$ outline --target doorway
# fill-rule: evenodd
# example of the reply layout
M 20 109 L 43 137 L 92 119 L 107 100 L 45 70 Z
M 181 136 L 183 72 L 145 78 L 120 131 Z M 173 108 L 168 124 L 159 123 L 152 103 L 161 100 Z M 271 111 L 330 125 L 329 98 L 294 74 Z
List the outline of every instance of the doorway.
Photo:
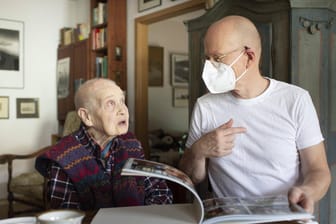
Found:
M 193 0 L 160 11 L 141 17 L 137 18 L 135 21 L 135 55 L 135 134 L 142 144 L 145 152 L 145 156 L 148 160 L 149 156 L 148 137 L 148 25 L 156 22 L 177 16 L 194 11 L 205 8 L 204 0 Z

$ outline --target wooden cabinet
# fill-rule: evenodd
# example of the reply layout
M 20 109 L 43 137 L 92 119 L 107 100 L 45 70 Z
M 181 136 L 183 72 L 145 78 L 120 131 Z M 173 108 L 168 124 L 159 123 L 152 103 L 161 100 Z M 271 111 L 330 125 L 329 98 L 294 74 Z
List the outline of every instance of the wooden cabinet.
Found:
M 66 83 L 67 93 L 60 97 L 58 93 L 58 116 L 59 124 L 62 126 L 65 120 L 67 112 L 75 109 L 74 102 L 75 85 L 75 81 L 83 80 L 84 81 L 90 78 L 90 58 L 89 51 L 90 47 L 89 40 L 84 40 L 70 45 L 64 46 L 58 48 L 57 56 L 58 60 L 65 59 L 69 58 L 69 73 L 65 71 L 68 81 L 64 83 Z M 57 85 L 59 90 L 60 82 Z
M 91 0 L 91 37 L 90 35 L 91 43 L 91 77 L 106 77 L 115 81 L 123 90 L 127 90 L 126 65 L 126 0 Z

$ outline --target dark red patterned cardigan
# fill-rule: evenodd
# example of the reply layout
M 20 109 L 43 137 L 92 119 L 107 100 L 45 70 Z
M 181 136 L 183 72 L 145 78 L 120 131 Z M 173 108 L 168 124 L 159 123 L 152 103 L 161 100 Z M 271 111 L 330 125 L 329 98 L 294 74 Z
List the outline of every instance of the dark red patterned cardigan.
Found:
M 50 150 L 37 158 L 35 167 L 43 176 L 47 177 L 47 173 L 48 167 L 52 161 L 56 162 L 68 175 L 75 187 L 79 195 L 81 208 L 83 210 L 89 210 L 107 207 L 123 206 L 144 205 L 145 192 L 144 189 L 144 177 L 137 177 L 121 176 L 120 173 L 123 165 L 128 158 L 132 157 L 139 158 L 143 158 L 143 151 L 139 142 L 131 136 L 124 136 L 115 138 L 112 147 L 116 150 L 115 157 L 115 161 L 116 167 L 111 171 L 112 175 L 105 172 L 98 164 L 97 158 L 85 148 L 72 134 L 63 139 Z

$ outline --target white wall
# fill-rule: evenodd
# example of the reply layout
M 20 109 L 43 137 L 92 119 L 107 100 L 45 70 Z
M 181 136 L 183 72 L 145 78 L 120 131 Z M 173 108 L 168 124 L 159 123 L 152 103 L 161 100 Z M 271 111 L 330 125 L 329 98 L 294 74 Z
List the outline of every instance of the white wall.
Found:
M 184 107 L 173 107 L 173 88 L 171 80 L 171 54 L 174 53 L 188 54 L 188 35 L 187 28 L 183 22 L 201 16 L 206 10 L 197 10 L 197 11 L 189 13 L 176 17 L 157 22 L 149 25 L 148 28 L 148 41 L 149 45 L 163 47 L 164 51 L 163 82 L 163 86 L 157 87 L 148 87 L 148 107 L 149 131 L 154 130 L 161 129 L 169 133 L 182 133 L 187 132 L 189 127 L 188 106 Z
M 58 132 L 57 117 L 56 80 L 56 71 L 57 49 L 59 41 L 59 29 L 65 26 L 73 26 L 78 22 L 87 22 L 89 17 L 89 0 L 31 0 L 27 1 L 17 0 L 0 0 L 0 19 L 24 21 L 24 89 L 8 89 L 0 88 L 0 96 L 9 96 L 10 105 L 9 112 L 9 119 L 0 120 L 0 154 L 9 153 L 29 153 L 39 148 L 50 144 L 51 135 Z M 16 118 L 16 98 L 39 98 L 39 102 L 40 114 L 39 118 L 19 119 Z M 0 198 L 5 198 L 7 175 L 7 169 L 4 165 L 0 165 Z M 33 167 L 33 162 L 30 163 L 18 164 L 19 171 Z

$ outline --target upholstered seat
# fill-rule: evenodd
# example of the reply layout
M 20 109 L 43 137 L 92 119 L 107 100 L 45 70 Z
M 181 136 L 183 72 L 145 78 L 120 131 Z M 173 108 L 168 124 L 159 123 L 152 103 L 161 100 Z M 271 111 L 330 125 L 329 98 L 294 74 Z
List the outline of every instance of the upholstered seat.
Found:
M 43 205 L 43 194 L 40 193 L 43 192 L 44 180 L 44 178 L 36 171 L 31 171 L 33 172 L 23 173 L 13 178 L 11 182 L 10 187 L 11 191 L 15 194 L 17 194 L 17 197 L 20 197 L 28 199 L 26 196 L 29 195 L 29 200 L 31 200 L 41 205 Z
M 70 134 L 77 130 L 79 128 L 81 121 L 79 117 L 78 116 L 76 111 L 69 111 L 66 116 L 66 121 L 65 119 L 64 127 L 63 131 L 62 136 L 65 136 Z
M 17 214 L 31 212 L 38 212 L 43 211 L 46 207 L 47 203 L 45 195 L 45 181 L 43 177 L 36 171 L 26 172 L 14 177 L 13 175 L 15 167 L 12 163 L 16 160 L 23 160 L 34 159 L 34 158 L 50 148 L 52 146 L 47 146 L 36 151 L 30 154 L 23 155 L 13 154 L 8 154 L 0 155 L 0 164 L 7 164 L 8 168 L 7 196 L 8 204 L 8 217 L 12 217 Z M 14 210 L 14 202 L 23 204 L 27 206 L 27 209 L 21 210 Z

